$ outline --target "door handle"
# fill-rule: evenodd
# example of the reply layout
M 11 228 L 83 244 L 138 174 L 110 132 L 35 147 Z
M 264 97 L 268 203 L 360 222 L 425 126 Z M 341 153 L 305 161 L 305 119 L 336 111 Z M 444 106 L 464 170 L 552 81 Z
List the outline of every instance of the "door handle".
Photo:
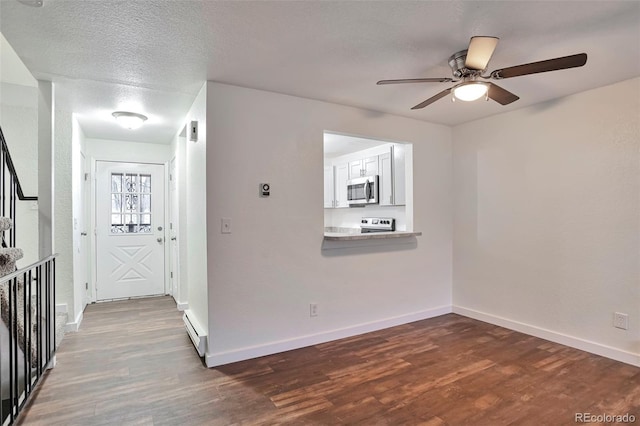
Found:
M 177 237 L 171 237 L 172 242 L 173 241 L 176 241 L 177 239 Z
M 157 240 L 158 243 L 162 243 L 163 242 L 163 238 L 162 237 L 158 237 Z
M 87 233 L 85 232 L 81 232 L 81 236 L 87 236 Z

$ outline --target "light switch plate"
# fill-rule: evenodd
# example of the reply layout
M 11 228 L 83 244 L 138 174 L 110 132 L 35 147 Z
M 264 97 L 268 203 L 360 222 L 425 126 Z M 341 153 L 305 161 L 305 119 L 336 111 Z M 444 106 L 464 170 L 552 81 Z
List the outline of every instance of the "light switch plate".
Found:
M 198 140 L 198 121 L 192 121 L 190 122 L 189 133 L 189 137 L 190 141 L 197 142 Z
M 231 218 L 222 218 L 221 221 L 221 233 L 224 234 L 230 234 L 231 232 Z

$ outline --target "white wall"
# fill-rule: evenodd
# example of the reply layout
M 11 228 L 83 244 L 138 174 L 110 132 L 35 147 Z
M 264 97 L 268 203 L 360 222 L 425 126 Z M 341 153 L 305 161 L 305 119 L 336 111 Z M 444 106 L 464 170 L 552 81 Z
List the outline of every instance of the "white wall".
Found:
M 190 320 L 196 322 L 200 330 L 206 334 L 208 313 L 206 271 L 206 207 L 203 201 L 206 195 L 206 83 L 204 84 L 186 116 L 182 127 L 172 142 L 171 150 L 177 162 L 178 208 L 177 233 L 178 237 L 179 265 L 178 275 L 180 286 L 178 294 L 173 295 L 180 309 L 189 309 Z M 190 141 L 188 131 L 191 121 L 197 121 L 199 125 L 199 141 Z
M 66 304 L 70 321 L 78 316 L 81 312 L 76 312 L 74 298 L 73 253 L 73 220 L 72 185 L 72 162 L 73 132 L 72 113 L 59 109 L 55 109 L 54 126 L 54 184 L 55 192 L 53 200 L 54 219 L 53 224 L 53 253 L 59 253 L 56 262 L 56 304 Z
M 113 140 L 86 138 L 87 162 L 92 158 L 98 161 L 141 162 L 142 163 L 165 163 L 171 160 L 171 149 L 170 145 L 163 144 L 147 143 Z
M 13 48 L 6 39 L 0 32 L 0 82 L 23 86 L 27 86 L 37 88 L 38 84 L 36 80 L 17 54 Z M 3 93 L 1 97 L 8 96 Z
M 454 192 L 455 196 L 454 247 L 454 302 L 459 312 L 628 362 L 640 364 L 640 80 L 631 80 L 454 127 Z M 629 313 L 630 328 L 626 331 L 611 327 L 613 312 Z
M 0 82 L 0 125 L 9 149 L 23 192 L 25 196 L 38 196 L 38 91 L 37 87 L 27 86 Z M 24 250 L 24 258 L 18 262 L 18 267 L 24 267 L 39 260 L 38 217 L 37 201 L 17 201 L 16 202 L 16 246 Z
M 207 363 L 213 365 L 296 347 L 448 312 L 451 304 L 452 208 L 452 163 L 451 128 L 334 104 L 209 82 L 207 94 L 207 219 L 208 241 L 209 329 L 210 340 Z M 414 172 L 414 230 L 424 232 L 416 240 L 373 247 L 322 250 L 324 221 L 323 196 L 323 134 L 325 130 L 389 140 L 399 140 L 413 143 Z M 259 182 L 271 182 L 271 198 L 258 198 Z M 220 222 L 223 217 L 232 218 L 232 234 L 220 234 Z M 319 316 L 309 317 L 309 303 L 318 303 Z
M 55 93 L 53 83 L 45 81 L 38 80 L 38 197 L 39 257 L 42 259 L 54 253 L 54 221 L 55 159 L 54 155 L 55 137 L 55 106 L 54 101 Z
M 173 294 L 174 299 L 179 309 L 184 310 L 188 308 L 188 295 L 187 240 L 188 238 L 186 228 L 187 223 L 186 218 L 187 211 L 186 198 L 186 184 L 187 180 L 186 165 L 186 137 L 182 133 L 187 131 L 183 128 L 174 138 L 171 145 L 172 156 L 176 159 L 174 180 L 177 188 L 177 213 L 174 219 L 173 225 L 175 233 L 177 237 L 178 255 L 178 270 L 174 271 L 179 285 L 177 292 Z
M 88 231 L 89 227 L 85 221 L 88 216 L 86 209 L 88 204 L 84 198 L 83 189 L 84 191 L 83 160 L 82 153 L 86 152 L 85 140 L 85 136 L 75 116 L 72 116 L 72 211 L 73 255 L 74 306 L 75 317 L 69 318 L 69 322 L 73 323 L 73 327 L 76 331 L 81 321 L 81 315 L 87 303 L 85 283 L 88 282 L 87 260 L 88 254 L 82 255 L 81 250 L 89 250 L 88 244 L 89 240 L 89 235 L 82 237 L 81 233 Z M 84 223 L 84 227 L 80 226 Z
M 207 273 L 207 178 L 208 174 L 207 151 L 208 140 L 207 135 L 208 121 L 207 84 L 205 84 L 196 98 L 186 118 L 187 123 L 193 120 L 198 122 L 198 142 L 185 141 L 185 172 L 179 174 L 185 186 L 181 186 L 185 196 L 185 209 L 181 209 L 179 213 L 181 218 L 186 218 L 186 222 L 181 220 L 180 236 L 186 236 L 186 257 L 181 257 L 181 286 L 187 285 L 187 294 L 190 320 L 197 323 L 202 332 L 210 336 L 208 324 L 210 312 L 210 306 L 208 302 Z M 181 244 L 181 256 L 184 252 L 184 246 Z

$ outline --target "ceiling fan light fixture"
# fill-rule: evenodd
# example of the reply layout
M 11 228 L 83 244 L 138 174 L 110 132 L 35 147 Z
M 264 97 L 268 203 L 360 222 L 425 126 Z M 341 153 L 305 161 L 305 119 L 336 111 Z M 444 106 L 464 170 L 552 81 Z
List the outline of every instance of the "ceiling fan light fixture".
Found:
M 488 86 L 481 82 L 471 81 L 473 82 L 466 82 L 459 85 L 453 89 L 453 93 L 456 98 L 463 101 L 474 101 L 483 97 L 486 97 L 488 90 Z
M 142 126 L 147 119 L 147 117 L 141 114 L 131 112 L 121 111 L 112 112 L 112 116 L 115 118 L 119 125 L 127 129 L 132 130 L 136 129 Z

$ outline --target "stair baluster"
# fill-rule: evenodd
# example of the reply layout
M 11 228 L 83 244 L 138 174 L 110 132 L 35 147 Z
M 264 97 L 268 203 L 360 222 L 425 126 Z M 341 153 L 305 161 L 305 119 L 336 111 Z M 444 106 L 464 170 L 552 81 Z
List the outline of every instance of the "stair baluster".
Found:
M 15 248 L 17 242 L 16 233 L 18 201 L 37 201 L 37 197 L 24 195 L 23 191 L 3 134 L 0 129 L 0 286 L 0 325 L 2 333 L 2 345 L 0 345 L 0 363 L 2 367 L 0 378 L 2 389 L 0 409 L 0 426 L 12 425 L 17 422 L 22 411 L 39 383 L 43 373 L 55 363 L 56 336 L 55 331 L 55 254 L 17 271 L 15 262 L 23 257 L 22 250 Z

